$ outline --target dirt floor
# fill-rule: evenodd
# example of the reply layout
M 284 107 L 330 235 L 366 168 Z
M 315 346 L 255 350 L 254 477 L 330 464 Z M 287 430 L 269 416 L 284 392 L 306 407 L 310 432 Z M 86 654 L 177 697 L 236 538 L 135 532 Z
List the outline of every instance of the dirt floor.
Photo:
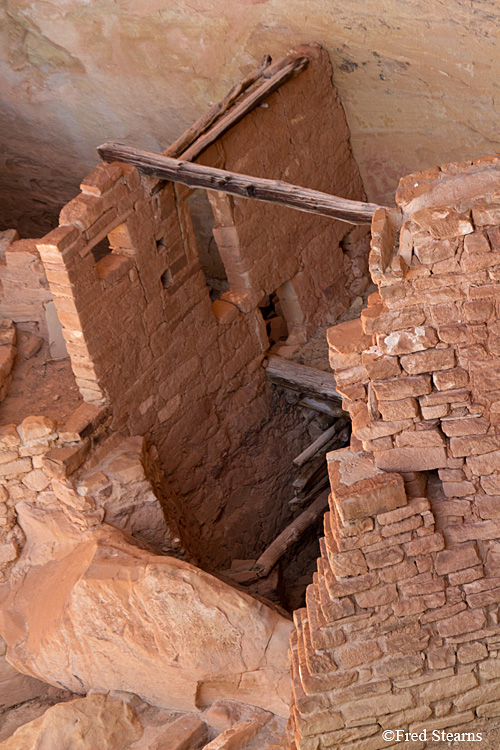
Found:
M 39 352 L 27 359 L 17 354 L 14 366 L 13 377 L 6 400 L 0 404 L 0 425 L 13 424 L 18 425 L 26 416 L 35 415 L 43 415 L 57 420 L 58 424 L 63 424 L 65 420 L 77 407 L 82 401 L 70 364 L 69 359 L 53 360 L 49 359 L 48 345 L 44 343 Z

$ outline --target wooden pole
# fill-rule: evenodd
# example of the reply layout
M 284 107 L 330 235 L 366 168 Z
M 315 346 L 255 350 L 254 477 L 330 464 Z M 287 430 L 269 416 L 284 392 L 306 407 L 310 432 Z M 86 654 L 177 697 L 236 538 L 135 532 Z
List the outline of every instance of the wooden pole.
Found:
M 275 203 L 307 212 L 323 215 L 353 224 L 370 223 L 374 212 L 380 207 L 376 205 L 344 199 L 318 191 L 293 185 L 279 181 L 249 176 L 166 157 L 158 154 L 113 142 L 107 142 L 97 148 L 100 157 L 107 162 L 120 161 L 135 165 L 140 172 L 163 179 L 184 184 L 191 187 L 198 187 L 232 194 L 240 197 Z
M 275 384 L 307 394 L 341 402 L 342 398 L 336 389 L 336 384 L 334 374 L 294 362 L 275 355 L 269 355 L 267 364 L 266 373 L 269 380 Z
M 264 81 L 245 97 L 243 101 L 237 104 L 215 123 L 212 128 L 199 138 L 186 150 L 182 154 L 182 160 L 193 161 L 209 146 L 260 104 L 269 96 L 286 82 L 306 69 L 309 63 L 309 57 L 302 56 L 300 57 L 290 58 L 288 62 L 268 79 Z
M 326 447 L 340 432 L 347 423 L 347 420 L 343 419 L 339 419 L 330 427 L 325 431 L 301 453 L 297 457 L 293 459 L 293 464 L 299 468 L 313 458 L 321 449 Z
M 217 120 L 228 110 L 243 93 L 261 78 L 266 70 L 270 65 L 272 60 L 269 55 L 265 55 L 257 69 L 252 71 L 240 82 L 234 86 L 230 90 L 223 99 L 212 107 L 192 125 L 163 152 L 163 155 L 175 158 L 179 157 Z
M 314 522 L 328 509 L 328 499 L 330 492 L 329 488 L 319 495 L 315 501 L 300 515 L 288 526 L 284 530 L 271 544 L 258 559 L 253 568 L 259 578 L 266 577 L 276 563 L 307 529 Z

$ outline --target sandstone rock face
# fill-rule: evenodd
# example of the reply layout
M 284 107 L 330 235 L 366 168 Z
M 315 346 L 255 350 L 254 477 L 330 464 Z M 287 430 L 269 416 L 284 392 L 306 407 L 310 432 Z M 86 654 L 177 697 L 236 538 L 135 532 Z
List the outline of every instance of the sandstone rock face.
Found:
M 11 591 L 5 591 L 1 608 L 0 629 L 7 643 L 7 658 L 17 670 L 80 694 L 92 689 L 131 691 L 153 705 L 183 710 L 192 710 L 228 696 L 286 716 L 290 697 L 287 640 L 293 625 L 276 611 L 185 562 L 169 557 L 157 557 L 148 550 L 135 546 L 117 530 L 106 526 L 82 533 L 72 528 L 63 513 L 43 511 L 23 502 L 16 508 L 28 540 L 11 580 Z
M 42 716 L 20 727 L 11 737 L 0 743 L 0 750 L 43 750 L 48 747 L 59 750 L 127 750 L 133 742 L 142 735 L 142 727 L 131 707 L 124 701 L 104 695 L 91 695 L 85 698 L 55 705 L 47 710 Z
M 500 13 L 497 3 L 447 3 L 439 6 L 432 0 L 416 0 L 410 5 L 388 0 L 381 5 L 373 0 L 355 6 L 338 0 L 315 0 L 311 3 L 249 0 L 223 5 L 215 0 L 194 4 L 185 0 L 163 6 L 152 0 L 122 3 L 103 2 L 103 15 L 96 19 L 89 4 L 68 0 L 55 11 L 50 3 L 11 1 L 3 19 L 0 64 L 5 83 L 2 129 L 16 134 L 6 145 L 7 168 L 2 175 L 2 214 L 13 224 L 31 228 L 34 214 L 39 225 L 75 192 L 79 175 L 91 167 L 104 132 L 154 150 L 164 148 L 207 107 L 209 101 L 219 101 L 229 87 L 268 51 L 276 57 L 291 45 L 310 39 L 322 40 L 332 58 L 335 81 L 347 113 L 355 156 L 359 161 L 370 200 L 387 203 L 401 173 L 450 160 L 466 158 L 499 149 L 496 116 L 490 103 L 495 91 L 498 42 L 496 34 Z M 25 152 L 35 129 L 38 135 L 37 153 Z M 124 101 L 141 102 L 142 106 L 124 107 Z M 43 123 L 51 123 L 44 135 Z

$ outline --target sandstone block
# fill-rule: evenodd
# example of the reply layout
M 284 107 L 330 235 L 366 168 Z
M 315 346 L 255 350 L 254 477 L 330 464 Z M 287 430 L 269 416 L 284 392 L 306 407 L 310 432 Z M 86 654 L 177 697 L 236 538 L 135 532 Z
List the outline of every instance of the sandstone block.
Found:
M 467 465 L 472 473 L 475 475 L 482 476 L 487 475 L 493 472 L 500 470 L 500 450 L 496 451 L 492 451 L 486 454 L 475 456 L 467 456 Z
M 475 301 L 464 302 L 463 307 L 465 320 L 469 323 L 480 323 L 488 321 L 494 311 L 494 306 L 492 302 L 488 300 L 473 300 Z M 500 254 L 498 254 L 499 260 L 500 258 Z
M 24 475 L 21 481 L 25 486 L 34 491 L 40 492 L 46 489 L 50 483 L 50 479 L 42 469 L 34 469 L 34 470 Z
M 366 335 L 363 330 L 360 318 L 349 321 L 339 324 L 327 330 L 327 340 L 329 347 L 338 352 L 347 354 L 355 352 L 361 352 L 372 345 L 372 339 L 371 335 Z
M 460 263 L 463 270 L 467 272 L 473 272 L 488 268 L 492 266 L 496 266 L 500 264 L 500 253 L 496 252 L 492 252 L 480 254 L 478 253 L 469 254 L 464 252 L 461 258 Z
M 398 331 L 387 334 L 382 333 L 377 335 L 377 342 L 378 346 L 383 353 L 389 355 L 401 355 L 413 353 L 434 347 L 438 342 L 438 338 L 434 328 L 426 326 L 421 326 L 406 330 Z
M 496 679 L 500 678 L 500 659 L 490 657 L 479 666 L 479 674 L 481 679 L 488 680 Z M 479 650 L 479 648 L 485 644 L 477 643 L 475 644 L 468 644 L 465 646 L 460 647 L 460 651 L 467 648 L 474 649 L 475 653 L 481 653 L 477 660 L 485 659 L 488 655 L 488 650 L 484 647 L 487 650 Z
M 482 565 L 480 566 L 475 566 L 475 567 L 454 573 L 449 573 L 449 580 L 451 585 L 456 586 L 462 585 L 476 580 L 484 576 L 484 571 Z
M 430 669 L 435 670 L 441 670 L 454 666 L 456 660 L 455 651 L 452 646 L 444 646 L 442 647 L 430 649 L 427 655 L 428 664 Z
M 359 576 L 368 573 L 368 568 L 364 556 L 360 550 L 352 550 L 333 555 L 330 556 L 329 560 L 334 573 L 337 578 L 346 578 L 352 576 Z
M 460 613 L 449 618 L 443 619 L 437 622 L 436 627 L 438 632 L 441 637 L 445 637 L 455 636 L 481 629 L 484 625 L 486 621 L 485 615 L 482 611 L 476 610 L 467 610 Z
M 450 449 L 454 457 L 475 456 L 488 453 L 500 449 L 500 436 L 496 435 L 469 435 L 471 436 L 453 437 L 450 440 Z
M 376 519 L 381 526 L 397 523 L 411 516 L 428 511 L 430 507 L 429 501 L 425 498 L 421 498 L 414 501 L 403 507 L 384 513 L 379 514 Z
M 297 719 L 297 723 L 299 727 L 301 735 L 306 737 L 321 734 L 332 733 L 344 726 L 344 721 L 340 713 L 331 710 L 327 710 L 307 715 L 302 715 L 298 714 Z
M 43 416 L 30 416 L 25 418 L 19 426 L 18 429 L 19 434 L 24 443 L 28 443 L 35 440 L 45 439 L 56 431 L 57 427 L 55 421 Z
M 379 569 L 378 574 L 381 581 L 385 583 L 396 583 L 415 576 L 419 573 L 413 561 L 405 561 L 398 564 Z
M 422 325 L 425 321 L 426 317 L 422 307 L 418 306 L 414 306 L 393 310 L 386 310 L 383 305 L 374 306 L 366 308 L 361 312 L 361 319 L 364 333 L 368 335 L 372 334 L 383 333 L 405 329 Z
M 434 534 L 413 540 L 404 545 L 406 550 L 407 554 L 414 557 L 442 550 L 445 545 L 443 536 L 441 532 L 436 532 Z
M 467 371 L 461 368 L 454 368 L 452 369 L 433 373 L 433 380 L 435 385 L 438 390 L 448 390 L 459 389 L 467 385 L 469 379 Z
M 417 596 L 425 596 L 442 591 L 445 587 L 445 581 L 441 578 L 432 578 L 428 572 L 425 572 L 418 575 L 407 580 L 399 582 L 398 587 L 403 597 L 410 599 Z
M 423 525 L 423 519 L 421 515 L 416 515 L 397 523 L 384 526 L 381 531 L 383 537 L 387 537 L 389 542 L 391 536 L 403 534 L 406 532 L 412 531 L 417 529 Z
M 422 395 L 419 400 L 421 406 L 425 406 L 427 407 L 434 406 L 438 404 L 445 404 L 464 403 L 470 401 L 470 391 L 466 389 L 450 389 L 452 390 L 428 392 L 426 395 Z
M 488 703 L 484 705 L 481 705 L 476 708 L 476 712 L 479 718 L 488 718 L 495 717 L 500 715 L 500 701 L 493 701 L 495 702 Z
M 483 607 L 500 602 L 500 587 L 490 589 L 481 593 L 473 594 L 472 593 L 467 595 L 467 602 L 471 608 L 476 608 Z
M 481 478 L 480 482 L 482 488 L 486 494 L 491 495 L 496 495 L 500 494 L 500 476 L 496 475 L 486 476 Z
M 449 731 L 444 733 L 444 737 L 445 741 L 453 741 L 458 729 L 458 733 L 466 732 L 470 728 L 465 728 L 461 725 L 474 721 L 475 717 L 473 710 L 468 712 L 451 714 L 440 717 L 421 724 L 415 724 L 410 726 L 410 731 L 414 732 L 418 734 L 425 730 L 428 732 L 428 736 L 434 737 L 433 732 L 438 732 L 442 738 L 442 731 L 448 729 Z M 446 701 L 443 707 L 447 715 L 451 707 L 450 701 Z M 437 705 L 435 711 L 437 716 Z
M 100 164 L 85 177 L 80 186 L 81 192 L 97 196 L 101 196 L 117 183 L 123 176 L 123 172 L 120 165 L 115 162 L 110 164 Z
M 396 401 L 415 396 L 422 396 L 425 394 L 429 394 L 432 388 L 430 376 L 428 374 L 414 377 L 403 377 L 391 379 L 373 381 L 373 388 L 379 401 Z
M 393 713 L 407 709 L 415 706 L 414 701 L 410 691 L 404 691 L 398 694 L 389 694 L 377 696 L 373 698 L 369 698 L 347 703 L 341 706 L 341 712 L 346 720 L 350 722 L 361 719 Z
M 402 547 L 398 546 L 388 547 L 377 551 L 365 553 L 365 559 L 370 569 L 378 569 L 396 565 L 403 560 L 404 554 Z M 385 528 L 390 528 L 390 526 L 386 526 Z
M 85 403 L 82 403 L 65 422 L 64 426 L 59 429 L 59 436 L 62 441 L 71 442 L 78 442 L 91 435 L 105 420 L 109 414 L 108 409 Z
M 435 560 L 435 565 L 436 571 L 439 575 L 443 575 L 474 566 L 482 563 L 478 553 L 477 548 L 475 544 L 465 544 L 457 548 L 443 550 L 437 553 Z
M 478 436 L 486 433 L 489 428 L 489 421 L 481 417 L 468 416 L 457 419 L 450 417 L 442 421 L 441 426 L 442 431 L 449 437 Z
M 421 264 L 432 264 L 446 260 L 455 256 L 457 252 L 459 244 L 457 239 L 440 241 L 427 237 L 423 237 L 415 241 L 415 252 Z
M 362 365 L 370 379 L 380 379 L 396 377 L 400 374 L 401 370 L 398 358 L 393 356 L 384 355 L 377 347 L 372 347 L 361 354 Z
M 75 472 L 84 462 L 88 454 L 90 448 L 90 444 L 88 440 L 74 445 L 61 448 L 55 448 L 46 453 L 43 459 L 43 468 L 53 477 L 59 478 L 68 476 Z
M 476 506 L 481 519 L 488 520 L 500 518 L 500 497 L 496 496 L 480 495 L 476 495 L 475 500 Z
M 383 401 L 379 402 L 378 407 L 384 421 L 396 421 L 412 419 L 418 416 L 419 412 L 419 408 L 417 400 L 414 398 L 409 398 L 398 401 Z
M 0 427 L 0 449 L 2 450 L 18 446 L 22 442 L 17 431 L 16 425 L 11 424 Z
M 363 479 L 348 486 L 338 486 L 333 493 L 336 505 L 344 523 L 361 518 L 389 511 L 407 504 L 407 500 L 402 477 L 397 474 L 380 474 L 369 478 Z
M 354 417 L 352 421 L 352 429 L 357 438 L 361 440 L 373 440 L 391 435 L 409 427 L 414 423 L 410 420 L 401 420 L 389 422 L 380 420 L 373 420 L 370 415 L 368 409 L 365 407 L 358 412 Z
M 500 521 L 491 520 L 480 522 L 468 522 L 455 526 L 451 526 L 446 529 L 446 537 L 449 544 L 452 545 L 474 540 L 482 540 L 495 539 L 500 536 Z
M 355 594 L 354 597 L 359 606 L 363 608 L 376 607 L 391 603 L 397 599 L 398 595 L 397 589 L 394 584 L 386 584 Z
M 428 703 L 450 697 L 454 697 L 459 694 L 471 689 L 477 685 L 477 679 L 473 673 L 457 675 L 446 679 L 437 680 L 426 685 L 421 688 L 420 692 L 423 702 Z
M 455 353 L 453 349 L 427 349 L 426 351 L 418 352 L 400 357 L 400 361 L 403 369 L 411 375 L 417 375 L 438 370 L 447 370 L 455 367 Z
M 158 734 L 153 742 L 153 746 L 160 750 L 189 750 L 193 747 L 200 745 L 204 746 L 208 739 L 208 728 L 206 723 L 196 714 L 187 714 L 168 724 L 165 729 Z
M 447 467 L 447 457 L 445 447 L 420 448 L 408 447 L 395 447 L 395 448 L 374 453 L 374 460 L 377 467 L 389 472 L 396 471 L 404 472 L 411 471 L 423 471 Z
M 437 239 L 451 239 L 472 233 L 474 229 L 470 219 L 470 213 L 461 213 L 452 208 L 444 207 L 442 208 L 424 208 L 417 211 L 412 215 L 412 220 Z
M 1 464 L 0 465 L 0 478 L 11 479 L 26 474 L 32 470 L 32 460 L 28 457 L 24 457 L 16 460 Z
M 442 404 L 434 406 L 420 406 L 423 419 L 428 420 L 439 418 L 445 416 L 449 413 L 449 408 L 450 408 L 448 404 Z
M 395 443 L 397 447 L 412 447 L 417 448 L 426 447 L 443 446 L 445 443 L 444 437 L 438 428 L 431 428 L 431 429 L 407 431 L 408 430 L 403 431 L 395 437 Z
M 477 253 L 483 253 L 490 252 L 491 249 L 486 232 L 475 232 L 464 237 L 464 249 L 468 254 Z
M 340 659 L 342 668 L 349 669 L 378 660 L 382 656 L 382 652 L 376 641 L 367 641 L 364 642 L 352 644 L 336 649 L 336 656 Z
M 464 481 L 459 482 L 443 482 L 442 486 L 445 495 L 450 498 L 471 496 L 475 494 L 475 486 L 472 482 Z
M 457 654 L 459 662 L 463 664 L 468 664 L 481 661 L 487 658 L 488 654 L 488 648 L 482 643 L 473 643 L 469 644 L 465 644 L 459 647 Z M 500 677 L 500 672 L 494 676 L 496 677 Z
M 459 711 L 466 709 L 479 707 L 497 700 L 500 698 L 500 681 L 496 682 L 489 682 L 488 684 L 475 687 L 467 692 L 463 695 L 460 695 L 453 700 Z

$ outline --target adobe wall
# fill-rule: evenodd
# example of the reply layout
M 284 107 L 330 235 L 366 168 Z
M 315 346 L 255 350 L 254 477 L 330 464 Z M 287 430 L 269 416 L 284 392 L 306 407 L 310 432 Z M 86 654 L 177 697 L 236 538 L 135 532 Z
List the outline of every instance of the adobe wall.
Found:
M 499 510 L 498 475 L 498 305 L 500 157 L 492 156 L 471 163 L 447 165 L 402 179 L 397 196 L 398 210 L 378 212 L 373 219 L 370 270 L 380 289 L 358 320 L 332 327 L 327 333 L 338 386 L 354 421 L 352 447 L 328 455 L 332 491 L 315 581 L 307 591 L 307 608 L 296 613 L 296 632 L 292 639 L 293 702 L 290 745 L 305 750 L 336 748 L 426 747 L 421 739 L 383 738 L 382 730 L 465 732 L 479 731 L 487 718 L 500 715 L 500 580 L 498 573 Z
M 227 273 L 230 290 L 223 298 L 233 302 L 243 309 L 253 308 L 264 296 L 277 290 L 287 322 L 291 344 L 305 341 L 320 325 L 335 322 L 367 284 L 368 229 L 287 208 L 210 192 L 215 221 L 214 236 Z M 250 175 L 280 180 L 354 200 L 366 200 L 357 163 L 353 158 L 350 143 L 350 133 L 340 99 L 332 81 L 333 71 L 328 53 L 321 46 L 312 44 L 296 48 L 311 59 L 308 68 L 286 84 L 265 102 L 266 106 L 256 108 L 199 158 L 200 163 Z M 341 246 L 346 234 L 350 238 Z

